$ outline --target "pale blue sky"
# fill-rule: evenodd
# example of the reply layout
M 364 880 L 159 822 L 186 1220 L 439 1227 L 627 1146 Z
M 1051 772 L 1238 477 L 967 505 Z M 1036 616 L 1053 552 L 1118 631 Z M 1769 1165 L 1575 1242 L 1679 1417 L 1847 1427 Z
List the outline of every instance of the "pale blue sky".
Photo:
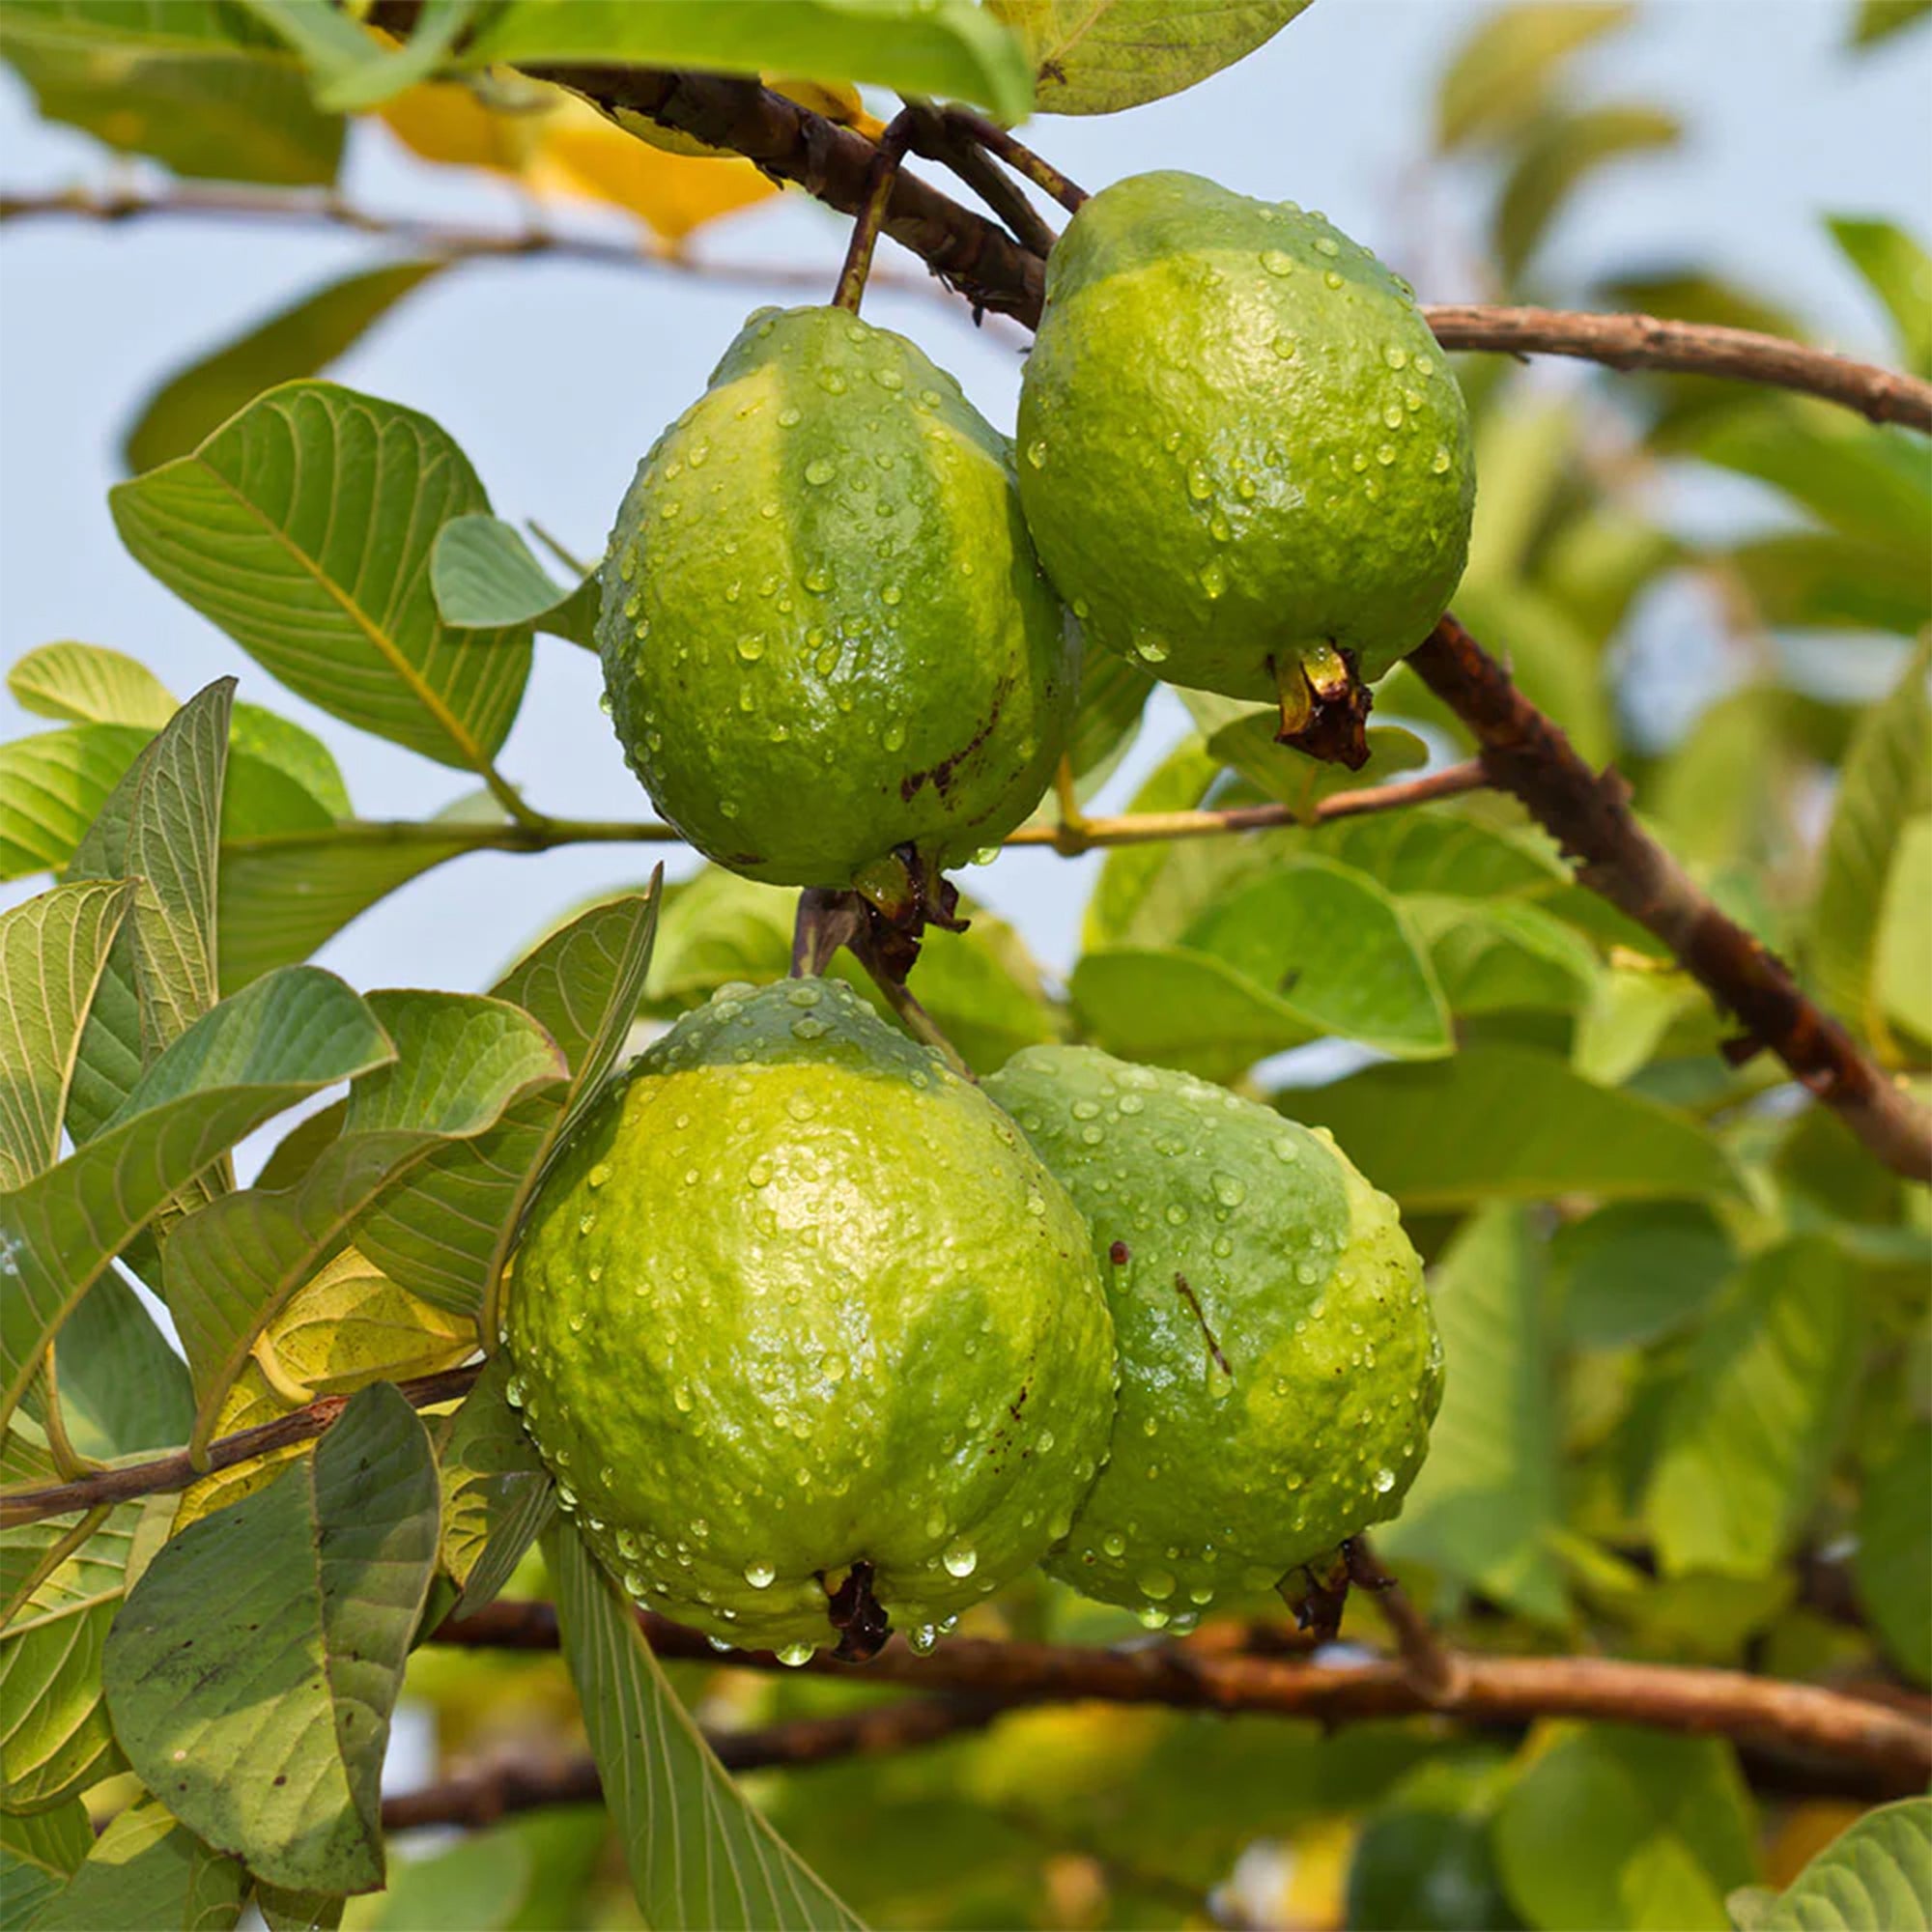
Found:
M 380 259 L 364 241 L 159 221 L 110 228 L 44 222 L 0 230 L 0 662 L 56 637 L 109 643 L 147 660 L 182 696 L 223 671 L 240 670 L 243 695 L 301 717 L 335 748 L 359 810 L 371 816 L 423 815 L 467 788 L 465 778 L 338 725 L 272 685 L 237 648 L 145 575 L 119 548 L 103 506 L 122 425 L 156 379 L 334 274 Z M 1884 324 L 1820 230 L 1826 213 L 1884 213 L 1924 231 L 1932 193 L 1932 28 L 1862 60 L 1841 48 L 1848 0 L 1647 0 L 1637 28 L 1603 47 L 1585 69 L 1590 92 L 1674 106 L 1692 130 L 1681 153 L 1609 172 L 1580 196 L 1547 270 L 1573 288 L 1599 271 L 1694 261 L 1782 291 L 1843 348 L 1883 355 Z M 465 445 L 504 516 L 535 516 L 583 554 L 595 554 L 638 455 L 695 393 L 757 293 L 668 275 L 513 261 L 451 274 L 416 298 L 336 367 L 338 379 L 431 412 Z M 1258 56 L 1188 94 L 1119 117 L 1037 123 L 1031 138 L 1090 188 L 1151 164 L 1188 166 L 1241 188 L 1314 205 L 1410 274 L 1427 298 L 1465 298 L 1476 205 L 1465 183 L 1424 174 L 1432 84 L 1446 51 L 1489 7 L 1460 0 L 1321 0 Z M 430 875 L 359 921 L 320 955 L 354 982 L 481 986 L 563 905 L 643 877 L 655 851 L 594 847 L 528 859 L 482 854 Z M 646 809 L 597 709 L 595 662 L 566 645 L 540 639 L 538 670 L 501 764 L 545 810 L 595 817 L 640 816 Z M 978 333 L 939 302 L 877 291 L 867 314 L 917 336 L 998 423 L 1010 423 L 1018 355 L 1011 331 Z M 1069 961 L 1090 867 L 1027 853 L 969 876 L 970 887 L 1014 918 L 1049 966 Z M 489 217 L 514 214 L 506 193 L 407 162 L 377 131 L 358 136 L 345 174 L 351 197 L 374 207 Z M 109 164 L 86 138 L 37 122 L 23 89 L 0 78 L 0 183 L 18 189 L 105 179 Z M 819 209 L 790 200 L 706 231 L 700 246 L 723 260 L 818 265 L 829 292 L 844 230 Z M 0 698 L 0 731 L 40 728 Z M 913 265 L 887 243 L 880 262 L 902 273 Z

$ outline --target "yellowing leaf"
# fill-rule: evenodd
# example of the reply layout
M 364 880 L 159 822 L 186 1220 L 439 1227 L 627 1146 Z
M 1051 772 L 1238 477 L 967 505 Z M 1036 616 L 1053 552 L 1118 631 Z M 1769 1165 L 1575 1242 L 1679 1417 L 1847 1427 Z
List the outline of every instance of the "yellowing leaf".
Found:
M 828 83 L 800 77 L 767 74 L 764 83 L 775 92 L 816 114 L 874 139 L 884 131 L 884 124 L 867 112 L 857 88 L 847 83 Z
M 496 111 L 485 104 L 471 88 L 456 82 L 426 82 L 410 89 L 384 105 L 377 116 L 396 138 L 421 158 L 447 165 L 479 167 L 512 175 L 520 173 L 535 152 L 548 112 L 541 110 L 513 114 Z
M 778 187 L 743 158 L 681 154 L 642 141 L 594 115 L 583 121 L 570 115 L 560 117 L 544 131 L 541 153 L 527 174 L 537 187 L 589 196 L 620 206 L 643 219 L 663 242 L 673 248 L 705 223 L 774 196 Z

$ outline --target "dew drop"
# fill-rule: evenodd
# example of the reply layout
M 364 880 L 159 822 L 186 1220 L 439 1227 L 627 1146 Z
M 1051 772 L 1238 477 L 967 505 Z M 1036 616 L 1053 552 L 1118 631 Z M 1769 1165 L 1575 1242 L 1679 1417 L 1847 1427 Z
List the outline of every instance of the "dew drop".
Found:
M 776 1574 L 775 1566 L 767 1562 L 755 1560 L 746 1565 L 743 1572 L 746 1581 L 753 1588 L 762 1590 L 769 1587 L 775 1579 Z
M 949 1574 L 957 1578 L 964 1578 L 972 1575 L 977 1566 L 978 1560 L 977 1550 L 968 1543 L 954 1542 L 946 1548 L 942 1555 L 942 1564 Z

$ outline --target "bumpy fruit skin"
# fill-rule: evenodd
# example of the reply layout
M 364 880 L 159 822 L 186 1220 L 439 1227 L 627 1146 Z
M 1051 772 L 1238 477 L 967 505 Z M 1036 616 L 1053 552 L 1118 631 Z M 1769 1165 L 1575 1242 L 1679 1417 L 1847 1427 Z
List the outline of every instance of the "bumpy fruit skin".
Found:
M 1009 445 L 914 344 L 837 308 L 755 313 L 718 364 L 706 393 L 668 429 L 640 465 L 620 509 L 605 562 L 599 638 L 612 719 L 631 764 L 667 818 L 712 860 L 767 883 L 840 888 L 905 842 L 943 867 L 998 841 L 1037 805 L 1062 751 L 1077 688 L 1077 635 L 1035 557 L 1014 489 Z
M 1319 215 L 1251 199 L 1186 173 L 1159 172 L 1122 180 L 1085 202 L 1049 257 L 1043 319 L 1025 369 L 1018 418 L 1019 490 L 1040 558 L 1091 636 L 1169 681 L 1244 698 L 1274 699 L 1283 669 L 1333 643 L 1353 653 L 1360 677 L 1373 682 L 1425 637 L 1448 602 L 1465 561 L 1473 499 L 1470 432 L 1463 396 L 1406 285 Z
M 657 1040 L 588 1112 L 539 1190 L 511 1268 L 505 1339 L 526 1425 L 591 1547 L 638 1601 L 730 1642 L 784 1648 L 830 1641 L 827 1590 L 862 1560 L 895 1627 L 918 1634 L 1017 1575 L 1062 1535 L 1105 1449 L 1115 1371 L 1108 1314 L 1081 1218 L 1010 1121 L 930 1052 L 885 1027 L 842 982 L 802 979 L 762 989 L 729 986 Z
M 1137 1609 L 1151 1626 L 1195 1618 L 1208 1604 L 1266 1589 L 1353 1533 L 1394 1515 L 1423 1460 L 1441 1387 L 1441 1352 L 1418 1261 L 1390 1200 L 1368 1184 L 1322 1129 L 1310 1130 L 1191 1075 L 1124 1063 L 1090 1047 L 1024 1049 L 987 1083 L 1086 1215 L 1114 1315 L 1122 1376 L 1109 1460 L 1047 1567 L 1086 1595 Z

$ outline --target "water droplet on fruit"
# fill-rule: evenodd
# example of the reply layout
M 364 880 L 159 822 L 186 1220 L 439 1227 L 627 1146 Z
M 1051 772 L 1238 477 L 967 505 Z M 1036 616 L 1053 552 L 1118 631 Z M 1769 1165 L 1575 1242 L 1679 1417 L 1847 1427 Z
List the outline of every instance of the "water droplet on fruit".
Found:
M 1048 456 L 1048 445 L 1044 440 L 1036 440 L 1027 446 L 1026 456 L 1029 463 L 1034 469 L 1038 469 L 1044 467 Z
M 948 1547 L 942 1555 L 942 1564 L 949 1574 L 957 1578 L 964 1578 L 972 1575 L 978 1564 L 977 1550 L 969 1544 L 957 1541 Z
M 813 458 L 806 467 L 804 473 L 806 482 L 814 487 L 826 485 L 832 480 L 836 472 L 836 467 L 829 459 Z
M 779 1649 L 776 1654 L 780 1662 L 789 1667 L 800 1667 L 809 1662 L 814 1653 L 815 1646 L 808 1641 L 800 1640 L 788 1644 Z
M 1103 1537 L 1101 1547 L 1106 1555 L 1117 1559 L 1123 1556 L 1126 1547 L 1125 1538 L 1119 1532 L 1110 1532 Z
M 1260 257 L 1260 263 L 1270 275 L 1285 276 L 1293 272 L 1294 264 L 1291 255 L 1278 248 L 1271 248 L 1263 252 Z
M 1200 571 L 1199 580 L 1203 590 L 1210 601 L 1218 599 L 1227 587 L 1225 572 L 1217 561 L 1211 561 Z

